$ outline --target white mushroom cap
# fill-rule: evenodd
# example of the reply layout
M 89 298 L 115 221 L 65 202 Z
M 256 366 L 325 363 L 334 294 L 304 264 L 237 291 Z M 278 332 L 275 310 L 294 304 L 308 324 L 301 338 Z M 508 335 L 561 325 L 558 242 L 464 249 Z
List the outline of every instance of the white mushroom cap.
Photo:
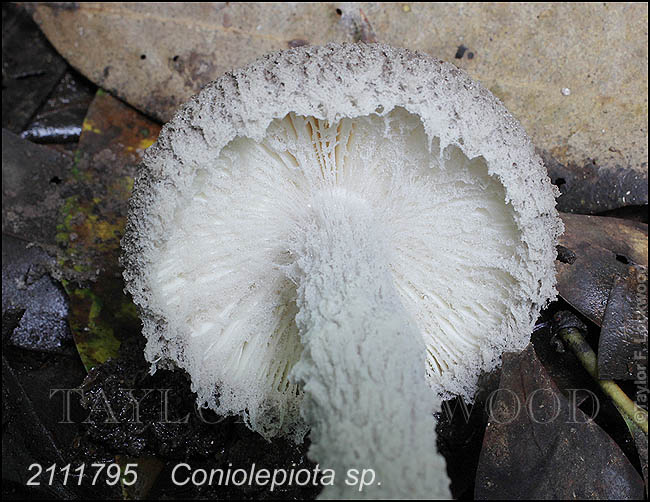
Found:
M 169 362 L 187 370 L 200 401 L 222 413 L 242 415 L 250 426 L 268 438 L 282 433 L 300 439 L 306 430 L 299 413 L 301 391 L 289 374 L 303 351 L 296 321 L 295 236 L 309 229 L 310 215 L 324 191 L 342 190 L 364 200 L 372 209 L 386 239 L 389 267 L 403 306 L 421 334 L 426 348 L 426 374 L 432 390 L 443 398 L 457 393 L 471 400 L 479 373 L 496 367 L 503 351 L 523 349 L 541 308 L 555 296 L 555 245 L 563 227 L 555 209 L 555 193 L 544 167 L 520 125 L 491 93 L 454 66 L 422 54 L 380 45 L 331 44 L 324 47 L 302 47 L 266 57 L 207 86 L 165 125 L 156 144 L 147 151 L 135 186 L 124 244 L 125 282 L 141 312 L 147 344 L 146 356 L 154 367 Z

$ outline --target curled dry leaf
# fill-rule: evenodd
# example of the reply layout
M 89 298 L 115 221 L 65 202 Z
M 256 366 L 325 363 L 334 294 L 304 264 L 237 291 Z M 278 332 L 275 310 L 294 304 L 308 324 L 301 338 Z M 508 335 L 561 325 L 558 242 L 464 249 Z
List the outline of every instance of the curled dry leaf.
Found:
M 648 240 L 647 225 L 620 219 L 594 216 L 565 214 L 561 216 L 565 226 L 565 232 L 560 238 L 560 244 L 575 254 L 575 261 L 571 263 L 557 263 L 558 291 L 565 300 L 589 319 L 598 325 L 602 324 L 609 295 L 616 277 L 627 277 L 628 264 L 633 263 L 647 267 L 648 263 Z
M 621 409 L 617 407 L 626 424 L 635 444 L 644 480 L 646 493 L 646 497 L 647 499 L 648 487 L 648 435 L 624 413 Z
M 604 379 L 637 380 L 641 372 L 646 373 L 647 363 L 648 305 L 647 296 L 647 269 L 632 265 L 628 265 L 625 277 L 616 277 L 610 293 L 603 319 L 599 341 L 598 360 L 599 378 Z
M 647 361 L 647 294 L 643 292 L 643 281 L 647 283 L 648 243 L 647 225 L 620 219 L 581 215 L 561 214 L 565 227 L 565 233 L 560 239 L 560 244 L 575 254 L 574 263 L 558 263 L 558 291 L 565 300 L 594 323 L 602 327 L 599 354 L 599 368 L 604 378 L 632 379 L 636 377 L 636 356 Z
M 577 215 L 562 213 L 561 217 L 565 225 L 565 231 L 563 236 L 560 240 L 563 245 L 575 251 L 580 248 L 597 247 L 609 250 L 622 263 L 633 262 L 639 265 L 648 266 L 648 228 L 646 224 L 615 218 L 581 215 Z
M 77 143 L 81 133 L 83 121 L 88 108 L 94 97 L 96 90 L 95 86 L 78 74 L 70 70 L 64 76 L 49 96 L 47 101 L 21 133 L 21 137 L 37 143 L 51 144 Z
M 20 133 L 64 74 L 66 67 L 65 61 L 51 46 L 27 13 L 13 3 L 5 2 L 2 6 L 2 127 L 10 130 L 15 133 Z
M 490 421 L 486 429 L 476 480 L 475 497 L 479 499 L 636 499 L 643 498 L 644 485 L 642 479 L 617 445 L 603 430 L 564 397 L 546 372 L 531 346 L 519 354 L 504 354 L 500 389 L 492 403 Z
M 555 180 L 564 179 L 566 195 L 560 201 L 565 210 L 584 212 L 601 211 L 627 205 L 647 204 L 647 93 L 647 5 L 553 4 L 459 4 L 421 3 L 405 6 L 400 3 L 229 3 L 69 4 L 43 3 L 33 6 L 34 17 L 53 44 L 69 62 L 96 83 L 162 121 L 169 120 L 177 106 L 212 80 L 267 53 L 301 45 L 320 45 L 330 41 L 378 41 L 423 52 L 452 61 L 487 86 L 522 123 L 538 147 L 556 160 L 548 163 Z M 455 59 L 460 42 L 469 49 Z M 567 23 L 577 28 L 566 30 Z

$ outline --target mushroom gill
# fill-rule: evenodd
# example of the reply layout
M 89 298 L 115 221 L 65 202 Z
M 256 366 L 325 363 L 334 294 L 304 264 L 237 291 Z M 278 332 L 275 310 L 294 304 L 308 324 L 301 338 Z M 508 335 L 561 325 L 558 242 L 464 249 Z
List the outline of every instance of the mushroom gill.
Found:
M 540 309 L 554 294 L 555 243 L 562 227 L 554 207 L 554 190 L 525 133 L 491 94 L 456 69 L 431 58 L 386 46 L 333 45 L 322 48 L 301 48 L 270 56 L 207 87 L 166 125 L 157 144 L 148 151 L 134 193 L 124 247 L 127 286 L 139 306 L 148 343 L 145 353 L 154 366 L 170 362 L 188 370 L 199 401 L 224 414 L 240 414 L 251 428 L 268 438 L 284 434 L 299 442 L 311 427 L 311 459 L 341 471 L 354 466 L 375 468 L 382 483 L 362 496 L 448 497 L 442 459 L 436 454 L 433 413 L 442 398 L 457 394 L 471 400 L 479 373 L 496 367 L 503 351 L 524 348 Z M 342 485 L 325 491 L 327 497 L 351 496 Z

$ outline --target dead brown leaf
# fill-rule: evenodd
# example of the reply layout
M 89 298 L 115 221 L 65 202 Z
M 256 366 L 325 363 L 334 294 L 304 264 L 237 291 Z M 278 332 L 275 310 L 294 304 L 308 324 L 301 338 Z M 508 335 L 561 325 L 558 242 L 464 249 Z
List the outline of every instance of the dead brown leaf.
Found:
M 559 243 L 575 254 L 575 261 L 571 263 L 557 263 L 559 295 L 586 317 L 601 327 L 598 361 L 600 376 L 604 378 L 634 380 L 636 376 L 637 357 L 647 358 L 647 292 L 648 232 L 646 224 L 613 218 L 583 215 L 561 214 L 566 230 Z
M 565 233 L 560 239 L 560 244 L 575 253 L 576 259 L 573 264 L 557 263 L 558 290 L 561 296 L 576 309 L 596 324 L 601 325 L 611 289 L 617 277 L 626 277 L 628 273 L 628 263 L 634 263 L 647 267 L 648 263 L 648 232 L 646 224 L 613 218 L 594 216 L 565 214 L 560 215 L 565 225 Z
M 630 176 L 618 177 L 616 197 L 603 197 L 600 189 L 586 200 L 577 192 L 566 200 L 569 211 L 596 212 L 627 205 L 647 204 L 647 176 L 647 4 L 550 4 L 332 3 L 44 3 L 32 6 L 34 18 L 64 57 L 89 78 L 142 111 L 166 122 L 180 103 L 226 71 L 245 65 L 265 53 L 302 45 L 315 45 L 333 41 L 377 41 L 419 50 L 453 62 L 491 89 L 524 125 L 538 147 L 560 162 L 574 178 L 580 173 L 580 179 L 603 179 L 604 171 L 634 173 Z M 559 173 L 556 178 L 566 177 L 567 186 L 575 181 Z
M 504 353 L 500 388 L 489 402 L 488 408 L 490 417 L 485 433 L 476 479 L 475 498 L 480 500 L 541 499 L 557 500 L 578 499 L 643 499 L 643 480 L 615 442 L 594 422 L 561 393 L 536 356 L 531 344 L 522 353 Z

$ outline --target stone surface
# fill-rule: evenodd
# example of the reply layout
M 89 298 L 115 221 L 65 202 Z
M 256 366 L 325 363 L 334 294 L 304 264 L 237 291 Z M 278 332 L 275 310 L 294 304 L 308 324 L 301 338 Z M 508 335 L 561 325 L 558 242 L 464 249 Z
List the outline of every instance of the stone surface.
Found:
M 16 320 L 16 326 L 5 334 L 3 326 L 3 343 L 8 343 L 21 348 L 45 352 L 64 353 L 74 353 L 71 335 L 67 320 L 69 308 L 67 298 L 61 287 L 52 279 L 48 272 L 53 266 L 54 259 L 38 247 L 28 245 L 25 241 L 3 234 L 2 239 L 2 303 L 3 325 L 7 314 Z

